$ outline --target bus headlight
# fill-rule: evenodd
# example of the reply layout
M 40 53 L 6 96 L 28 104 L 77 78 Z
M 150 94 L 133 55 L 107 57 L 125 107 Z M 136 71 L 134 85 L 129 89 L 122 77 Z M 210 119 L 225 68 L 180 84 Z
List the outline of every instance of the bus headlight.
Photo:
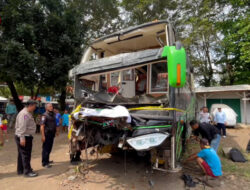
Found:
M 158 146 L 163 143 L 166 138 L 170 136 L 169 133 L 152 133 L 154 134 L 149 134 L 140 136 L 133 138 L 131 138 L 127 140 L 128 144 L 134 148 L 134 149 L 138 151 L 147 150 L 154 147 Z

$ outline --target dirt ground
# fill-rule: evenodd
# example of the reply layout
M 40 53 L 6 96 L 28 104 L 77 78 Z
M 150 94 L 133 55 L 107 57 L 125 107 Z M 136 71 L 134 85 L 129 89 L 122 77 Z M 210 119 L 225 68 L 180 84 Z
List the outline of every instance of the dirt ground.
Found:
M 62 134 L 56 138 L 51 158 L 54 162 L 53 168 L 45 169 L 41 166 L 41 141 L 39 135 L 35 135 L 32 156 L 32 168 L 39 173 L 39 177 L 35 178 L 25 178 L 16 174 L 16 161 L 17 151 L 13 135 L 10 135 L 10 141 L 0 148 L 0 190 L 42 190 L 46 189 L 51 190 L 145 190 L 149 189 L 160 190 L 172 189 L 177 190 L 181 190 L 185 189 L 184 184 L 180 177 L 184 172 L 190 174 L 194 177 L 199 175 L 199 169 L 190 165 L 188 167 L 189 169 L 185 166 L 181 172 L 177 173 L 165 173 L 157 171 L 150 172 L 149 166 L 142 160 L 135 160 L 134 158 L 127 156 L 126 169 L 123 157 L 119 156 L 111 156 L 108 154 L 101 155 L 97 161 L 95 156 L 91 157 L 90 169 L 88 174 L 85 177 L 77 171 L 77 167 L 69 164 L 68 146 L 67 141 L 66 134 Z M 238 175 L 237 173 L 228 169 L 222 178 L 221 187 L 212 189 L 227 189 L 231 190 L 236 189 L 247 190 L 250 186 L 250 177 Z M 222 146 L 228 146 L 239 147 L 244 150 L 250 137 L 250 129 L 229 129 L 227 138 L 222 140 Z M 239 167 L 248 168 L 247 173 L 250 169 L 250 162 L 239 165 Z M 202 185 L 199 185 L 193 190 L 204 189 Z M 206 187 L 206 189 L 211 189 L 213 188 Z M 190 152 L 194 151 L 189 149 Z

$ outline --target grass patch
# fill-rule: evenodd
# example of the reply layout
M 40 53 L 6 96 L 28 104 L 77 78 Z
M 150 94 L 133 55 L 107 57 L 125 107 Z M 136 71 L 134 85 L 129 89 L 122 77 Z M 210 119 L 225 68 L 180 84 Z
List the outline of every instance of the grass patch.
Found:
M 224 173 L 229 174 L 233 174 L 238 176 L 242 176 L 248 178 L 249 181 L 250 175 L 250 162 L 240 163 L 236 163 L 232 161 L 227 158 L 223 157 L 221 157 L 222 168 Z
M 232 174 L 238 176 L 242 176 L 248 178 L 248 181 L 250 178 L 250 162 L 248 161 L 244 163 L 236 162 L 234 162 L 230 159 L 225 157 L 222 151 L 222 149 L 219 150 L 219 155 L 221 160 L 223 172 L 226 174 Z M 250 154 L 244 153 L 244 151 L 242 150 L 239 151 L 243 152 L 244 156 L 247 160 L 250 160 Z
M 190 155 L 197 152 L 197 154 L 200 150 L 200 145 L 194 141 L 191 141 L 193 142 L 187 144 L 186 150 L 184 154 L 182 156 L 182 160 L 186 160 Z

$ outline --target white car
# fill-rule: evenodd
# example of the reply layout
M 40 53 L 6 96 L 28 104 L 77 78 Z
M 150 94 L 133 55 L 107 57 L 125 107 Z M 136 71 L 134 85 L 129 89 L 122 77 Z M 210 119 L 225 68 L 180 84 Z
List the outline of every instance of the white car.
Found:
M 218 110 L 218 108 L 221 108 L 224 113 L 225 111 L 226 116 L 226 120 L 227 126 L 235 127 L 236 126 L 237 116 L 238 116 L 232 108 L 227 105 L 223 104 L 214 104 L 211 106 L 210 113 L 210 114 L 212 118 L 213 121 L 215 116 L 215 115 Z

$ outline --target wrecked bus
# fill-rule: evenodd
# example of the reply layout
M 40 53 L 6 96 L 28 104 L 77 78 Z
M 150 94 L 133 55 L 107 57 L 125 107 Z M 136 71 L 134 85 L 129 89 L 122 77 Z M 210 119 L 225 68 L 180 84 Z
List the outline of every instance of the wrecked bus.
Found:
M 181 43 L 176 40 L 175 32 L 171 24 L 164 20 L 148 23 L 128 28 L 103 37 L 96 40 L 91 43 L 89 48 L 85 51 L 80 64 L 73 69 L 71 74 L 74 80 L 74 94 L 76 109 L 71 115 L 72 126 L 69 133 L 70 145 L 70 157 L 72 162 L 79 157 L 80 151 L 85 149 L 86 157 L 88 153 L 87 148 L 92 148 L 92 152 L 111 152 L 117 149 L 129 151 L 136 151 L 140 155 L 149 154 L 154 169 L 163 170 L 176 170 L 176 162 L 180 159 L 185 147 L 185 140 L 190 131 L 188 127 L 189 121 L 195 117 L 195 97 L 194 99 L 192 68 L 188 59 L 184 48 Z

